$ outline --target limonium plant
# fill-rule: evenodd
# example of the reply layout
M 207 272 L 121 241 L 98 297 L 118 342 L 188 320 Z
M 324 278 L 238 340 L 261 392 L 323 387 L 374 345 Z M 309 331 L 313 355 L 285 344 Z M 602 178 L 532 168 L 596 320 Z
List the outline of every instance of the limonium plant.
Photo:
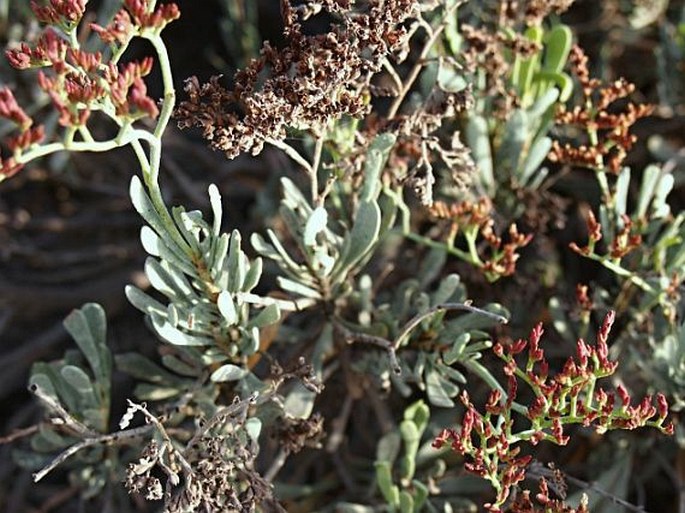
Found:
M 630 104 L 623 114 L 608 114 L 609 105 L 632 94 L 634 87 L 623 79 L 603 88 L 589 74 L 586 55 L 571 43 L 572 31 L 557 19 L 573 2 L 502 2 L 498 28 L 474 27 L 457 19 L 462 8 L 471 22 L 475 12 L 458 0 L 280 0 L 285 35 L 283 46 L 267 44 L 232 80 L 187 78 L 181 103 L 178 99 L 163 30 L 182 15 L 176 3 L 153 0 L 123 0 L 107 24 L 89 23 L 87 0 L 31 0 L 31 9 L 42 30 L 31 42 L 12 44 L 5 55 L 16 70 L 37 70 L 36 83 L 49 100 L 58 124 L 49 128 L 20 106 L 11 88 L 0 88 L 0 117 L 15 127 L 3 143 L 0 179 L 11 179 L 31 162 L 58 152 L 104 152 L 126 147 L 136 155 L 139 173 L 132 173 L 129 197 L 144 223 L 140 234 L 149 289 L 128 285 L 124 293 L 160 342 L 157 361 L 136 352 L 111 355 L 104 310 L 92 302 L 71 313 L 64 323 L 79 348 L 54 362 L 34 364 L 28 387 L 47 412 L 32 441 L 32 451 L 17 452 L 17 461 L 33 470 L 36 483 L 58 469 L 67 469 L 83 500 L 112 500 L 112 487 L 123 487 L 137 500 L 169 512 L 264 512 L 296 510 L 296 500 L 310 500 L 307 511 L 381 512 L 452 512 L 465 499 L 449 493 L 448 479 L 462 479 L 460 467 L 484 479 L 495 491 L 478 504 L 493 512 L 587 513 L 587 496 L 571 507 L 543 476 L 533 497 L 527 485 L 536 444 L 566 445 L 576 429 L 593 428 L 597 433 L 648 428 L 673 435 L 667 398 L 660 392 L 636 401 L 616 376 L 619 363 L 611 355 L 610 332 L 618 314 L 606 307 L 593 345 L 578 338 L 575 353 L 556 371 L 541 346 L 543 324 L 536 325 L 525 340 L 507 341 L 503 334 L 511 313 L 493 300 L 476 306 L 451 263 L 454 259 L 473 273 L 479 286 L 517 278 L 519 262 L 536 242 L 517 199 L 537 194 L 547 176 L 544 159 L 593 168 L 605 201 L 600 224 L 590 210 L 587 245 L 572 243 L 569 250 L 597 261 L 647 294 L 649 308 L 659 308 L 674 323 L 679 296 L 623 264 L 641 248 L 650 220 L 665 218 L 665 194 L 648 180 L 635 217 L 625 212 L 628 179 L 620 166 L 635 141 L 629 127 L 652 108 Z M 248 153 L 256 157 L 267 149 L 281 151 L 298 172 L 278 174 L 282 197 L 264 227 L 244 238 L 240 231 L 222 232 L 224 205 L 217 186 L 208 186 L 211 221 L 202 212 L 168 205 L 161 188 L 164 135 L 174 117 L 180 129 L 199 129 L 207 144 L 230 159 Z M 554 124 L 585 126 L 591 145 L 577 147 L 551 139 Z M 124 412 L 115 411 L 113 368 L 127 373 L 136 384 Z M 583 325 L 589 325 L 594 307 L 586 285 L 577 285 Z M 664 249 L 658 268 L 678 282 L 680 259 Z M 127 53 L 135 39 L 147 40 L 154 55 L 131 61 Z M 151 98 L 146 81 L 155 68 L 161 73 L 162 98 Z M 583 107 L 567 107 L 574 87 L 566 61 L 580 83 Z M 328 17 L 323 33 L 307 28 L 322 12 Z M 354 408 L 373 419 L 367 426 L 353 424 Z M 110 136 L 96 137 L 94 127 L 110 126 Z M 612 240 L 605 254 L 597 253 L 603 236 Z M 125 496 L 116 506 L 120 512 L 131 507 Z M 402 266 L 420 254 L 414 270 Z M 460 426 L 446 425 L 446 410 Z M 342 383 L 342 396 L 327 391 Z

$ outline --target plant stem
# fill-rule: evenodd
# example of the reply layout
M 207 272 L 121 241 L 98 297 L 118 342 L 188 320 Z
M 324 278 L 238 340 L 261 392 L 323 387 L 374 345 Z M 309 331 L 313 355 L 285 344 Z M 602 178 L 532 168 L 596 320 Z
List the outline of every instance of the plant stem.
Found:
M 281 150 L 289 157 L 303 168 L 307 174 L 312 184 L 312 198 L 315 199 L 318 192 L 318 179 L 316 176 L 317 171 L 300 153 L 291 146 L 283 141 L 272 139 L 267 139 L 266 142 Z
M 387 119 L 394 119 L 398 112 L 405 98 L 409 92 L 424 66 L 425 60 L 436 42 L 444 30 L 448 25 L 448 18 L 454 14 L 461 2 L 454 2 L 454 4 L 448 7 L 443 15 L 441 22 L 431 33 L 415 63 L 401 89 L 398 96 L 394 100 L 387 114 Z
M 40 470 L 33 474 L 33 480 L 37 483 L 55 468 L 75 453 L 85 448 L 95 445 L 111 443 L 120 443 L 123 441 L 142 436 L 153 430 L 154 424 L 148 424 L 143 426 L 100 436 L 87 438 L 71 446 L 65 450 L 56 457 L 47 465 Z
M 325 137 L 325 128 L 317 137 L 314 151 L 313 160 L 311 165 L 312 169 L 311 179 L 312 181 L 311 186 L 312 204 L 322 206 L 323 200 L 325 198 L 319 196 L 318 174 L 322 156 Z
M 480 259 L 475 260 L 472 254 L 469 252 L 464 251 L 456 247 L 421 236 L 412 232 L 405 232 L 404 236 L 409 239 L 428 247 L 443 250 L 449 254 L 457 257 L 475 266 L 480 267 L 483 265 Z
M 455 310 L 461 310 L 486 316 L 505 325 L 508 321 L 505 317 L 473 306 L 468 302 L 464 303 L 445 303 L 431 308 L 425 312 L 418 314 L 407 323 L 395 340 L 393 344 L 396 349 L 400 347 L 405 338 L 407 338 L 410 333 L 419 323 L 437 313 Z

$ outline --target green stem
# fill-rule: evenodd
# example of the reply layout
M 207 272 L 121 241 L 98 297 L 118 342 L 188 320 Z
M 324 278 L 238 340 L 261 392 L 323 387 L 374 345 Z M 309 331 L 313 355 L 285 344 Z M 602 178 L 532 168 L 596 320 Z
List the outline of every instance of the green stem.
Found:
M 83 152 L 105 152 L 131 144 L 135 140 L 143 139 L 149 142 L 153 141 L 153 136 L 148 131 L 133 129 L 129 126 L 122 127 L 114 139 L 106 141 L 81 141 L 71 142 L 65 141 L 55 142 L 44 145 L 36 146 L 21 154 L 17 159 L 17 163 L 24 164 L 30 161 L 62 151 Z
M 602 264 L 603 266 L 620 276 L 627 278 L 634 284 L 646 292 L 653 294 L 657 293 L 652 286 L 643 279 L 634 273 L 628 270 L 606 257 L 592 253 L 586 256 L 587 257 Z
M 161 140 L 161 138 L 167 126 L 172 115 L 176 99 L 171 66 L 167 49 L 161 37 L 159 36 L 152 36 L 147 38 L 153 46 L 158 56 L 161 71 L 164 90 L 164 96 L 163 103 L 157 125 L 154 132 L 155 137 Z
M 314 151 L 313 160 L 311 165 L 312 169 L 311 178 L 311 188 L 312 204 L 322 206 L 324 198 L 319 196 L 318 174 L 323 152 L 323 145 L 324 143 L 326 130 L 324 128 L 317 138 Z
M 403 235 L 409 239 L 428 247 L 444 250 L 444 251 L 465 261 L 475 266 L 480 267 L 483 265 L 480 259 L 474 260 L 473 256 L 469 253 L 453 246 L 448 245 L 444 243 L 435 241 L 412 232 L 407 232 Z
M 267 139 L 266 142 L 281 150 L 289 157 L 303 168 L 309 177 L 312 184 L 312 196 L 315 198 L 314 187 L 318 188 L 316 175 L 316 171 L 312 165 L 296 150 L 291 146 L 283 141 L 275 139 Z
M 472 264 L 482 268 L 484 265 L 478 254 L 476 243 L 478 234 L 478 227 L 474 227 L 465 231 L 464 233 L 467 243 L 469 250 L 470 260 Z
M 478 314 L 488 317 L 504 325 L 509 321 L 502 316 L 470 305 L 470 301 L 465 303 L 446 303 L 435 306 L 424 312 L 416 315 L 406 324 L 393 343 L 394 348 L 399 348 L 402 344 L 404 339 L 408 337 L 412 330 L 424 320 L 438 313 L 448 311 L 460 310 Z

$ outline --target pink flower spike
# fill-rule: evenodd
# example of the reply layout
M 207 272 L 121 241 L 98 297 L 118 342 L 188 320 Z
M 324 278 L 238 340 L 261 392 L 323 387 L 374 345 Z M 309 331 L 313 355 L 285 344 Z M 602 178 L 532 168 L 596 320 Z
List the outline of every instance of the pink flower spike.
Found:
M 438 449 L 442 448 L 446 442 L 450 439 L 452 435 L 451 430 L 447 429 L 443 429 L 440 433 L 434 440 L 432 443 L 432 447 Z
M 554 418 L 553 421 L 552 432 L 554 437 L 556 441 L 559 445 L 566 445 L 570 438 L 568 435 L 564 435 L 563 431 L 563 427 L 561 422 L 559 418 Z
M 18 125 L 21 131 L 25 131 L 32 125 L 33 121 L 18 104 L 12 92 L 9 88 L 2 88 L 0 91 L 0 116 L 13 122 Z
M 78 23 L 84 15 L 86 0 L 50 0 L 49 5 L 45 6 L 41 6 L 34 0 L 32 0 L 30 4 L 32 10 L 39 21 L 50 25 L 68 25 L 72 26 Z
M 667 417 L 669 410 L 669 406 L 666 398 L 664 394 L 658 393 L 656 397 L 657 407 L 659 415 L 659 420 L 663 421 Z
M 588 359 L 591 355 L 591 350 L 582 338 L 577 341 L 576 345 L 577 355 L 580 365 L 581 370 L 587 368 Z
M 615 312 L 611 309 L 606 315 L 603 322 L 602 326 L 598 334 L 598 346 L 601 344 L 606 345 L 608 338 L 608 336 L 615 320 Z
M 631 402 L 631 397 L 629 393 L 623 384 L 619 384 L 617 388 L 617 392 L 621 400 L 623 407 L 624 408 L 625 408 L 629 406 Z
M 527 341 L 523 339 L 519 339 L 509 347 L 509 354 L 514 355 L 518 354 L 524 350 L 527 344 Z
M 14 175 L 22 169 L 24 165 L 16 163 L 14 158 L 10 157 L 10 158 L 4 160 L 0 159 L 0 181 L 1 181 Z

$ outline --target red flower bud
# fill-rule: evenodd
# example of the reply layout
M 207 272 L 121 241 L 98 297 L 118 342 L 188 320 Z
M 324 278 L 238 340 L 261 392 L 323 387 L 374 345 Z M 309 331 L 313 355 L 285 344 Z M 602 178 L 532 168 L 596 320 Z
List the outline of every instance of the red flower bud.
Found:
M 621 400 L 623 407 L 625 408 L 629 406 L 631 401 L 631 397 L 627 390 L 623 385 L 624 384 L 619 384 L 617 388 L 617 392 Z
M 666 398 L 664 394 L 658 393 L 656 397 L 658 411 L 659 415 L 659 419 L 662 420 L 666 418 L 668 414 L 669 410 L 669 406 Z

